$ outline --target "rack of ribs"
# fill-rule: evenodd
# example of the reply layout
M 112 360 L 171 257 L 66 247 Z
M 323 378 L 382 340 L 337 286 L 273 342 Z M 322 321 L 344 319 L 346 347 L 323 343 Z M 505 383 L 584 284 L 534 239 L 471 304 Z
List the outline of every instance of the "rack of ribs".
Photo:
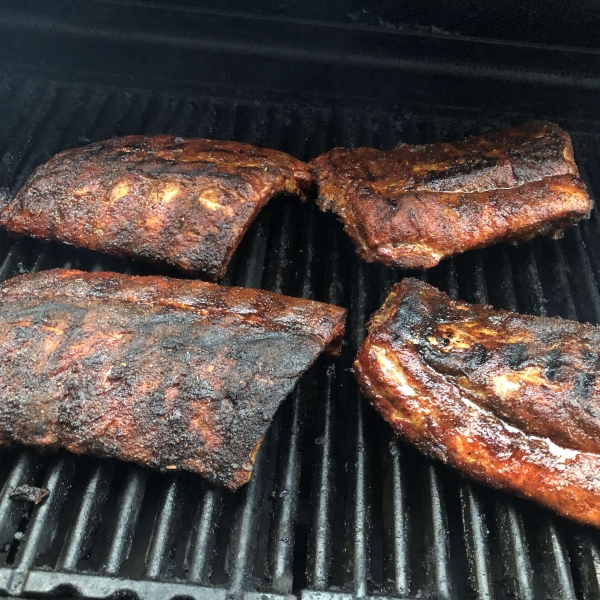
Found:
M 414 279 L 406 279 L 396 285 L 381 308 L 374 314 L 368 326 L 368 334 L 353 366 L 361 388 L 377 410 L 402 438 L 429 456 L 443 461 L 474 480 L 527 498 L 581 523 L 600 526 L 600 328 L 567 320 L 526 316 L 453 300 L 438 290 Z
M 257 451 L 274 414 L 300 376 L 324 350 L 337 351 L 343 337 L 346 310 L 338 307 L 257 290 L 220 286 L 209 283 L 158 277 L 139 277 L 109 273 L 87 273 L 69 270 L 55 270 L 12 278 L 0 287 L 0 440 L 51 449 L 64 448 L 74 453 L 113 457 L 164 470 L 184 469 L 235 490 L 249 480 Z
M 368 262 L 378 261 L 397 269 L 426 269 L 435 266 L 443 258 L 472 249 L 485 247 L 500 241 L 524 241 L 543 234 L 560 235 L 564 227 L 571 226 L 590 215 L 592 203 L 579 176 L 569 135 L 554 124 L 537 122 L 527 125 L 501 131 L 486 137 L 471 137 L 462 142 L 412 146 L 404 144 L 387 152 L 366 148 L 349 149 L 337 148 L 313 160 L 319 188 L 318 204 L 322 210 L 332 210 L 340 219 L 362 258 Z
M 75 246 L 176 267 L 188 273 L 200 273 L 213 280 L 223 277 L 231 257 L 254 218 L 272 196 L 284 192 L 305 197 L 315 185 L 309 166 L 284 153 L 236 142 L 181 138 L 168 135 L 120 137 L 61 152 L 35 170 L 23 187 L 0 213 L 0 226 L 17 233 L 64 242 Z

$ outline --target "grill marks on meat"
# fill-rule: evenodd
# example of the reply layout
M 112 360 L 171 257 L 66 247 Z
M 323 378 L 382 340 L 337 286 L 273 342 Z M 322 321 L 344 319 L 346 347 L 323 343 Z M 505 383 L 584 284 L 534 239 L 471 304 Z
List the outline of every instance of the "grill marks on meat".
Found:
M 0 213 L 0 225 L 14 232 L 47 239 L 56 239 L 82 248 L 174 266 L 188 272 L 200 272 L 213 279 L 223 277 L 229 261 L 247 229 L 260 210 L 273 195 L 283 192 L 305 196 L 313 187 L 313 177 L 307 165 L 281 152 L 234 142 L 179 138 L 166 135 L 117 138 L 62 152 L 37 169 L 16 196 Z
M 324 210 L 332 210 L 340 219 L 362 258 L 370 262 L 379 261 L 390 267 L 404 269 L 420 269 L 433 267 L 445 257 L 505 240 L 510 241 L 527 240 L 537 235 L 551 233 L 555 234 L 589 216 L 592 204 L 578 173 L 569 136 L 555 124 L 539 122 L 511 129 L 507 129 L 486 137 L 473 137 L 461 142 L 411 146 L 405 144 L 389 151 L 361 148 L 351 150 L 336 148 L 314 160 L 319 188 L 318 205 Z
M 353 365 L 361 387 L 378 411 L 402 438 L 416 445 L 424 454 L 444 461 L 475 480 L 526 497 L 578 522 L 600 526 L 600 327 L 557 319 L 528 316 L 455 301 L 429 285 L 407 278 L 395 286 L 381 309 L 373 315 L 365 341 Z
M 55 270 L 11 279 L 0 288 L 0 440 L 52 449 L 65 448 L 75 453 L 115 457 L 164 470 L 183 469 L 198 473 L 212 481 L 235 490 L 250 478 L 255 456 L 273 415 L 303 373 L 324 349 L 335 351 L 343 338 L 345 309 L 257 290 L 225 287 L 197 281 L 185 281 L 160 277 L 136 277 L 116 274 Z

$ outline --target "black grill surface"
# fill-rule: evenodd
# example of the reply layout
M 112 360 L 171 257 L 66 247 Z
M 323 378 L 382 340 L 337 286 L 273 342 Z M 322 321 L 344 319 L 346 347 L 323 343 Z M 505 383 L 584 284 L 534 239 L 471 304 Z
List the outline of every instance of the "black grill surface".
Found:
M 42 597 L 71 596 L 163 599 L 243 597 L 249 600 L 284 598 L 293 593 L 307 600 L 333 600 L 357 597 L 460 599 L 600 599 L 600 532 L 562 519 L 533 504 L 475 485 L 398 441 L 357 390 L 350 368 L 369 316 L 404 273 L 360 261 L 337 221 L 311 203 L 279 196 L 260 214 L 233 259 L 224 283 L 268 289 L 349 307 L 348 341 L 340 359 L 320 358 L 279 411 L 258 456 L 252 481 L 237 494 L 216 488 L 189 474 L 161 474 L 119 462 L 15 448 L 0 452 L 0 594 Z M 0 186 L 14 193 L 36 166 L 61 150 L 116 135 L 164 133 L 237 140 L 286 151 L 306 160 L 336 145 L 390 147 L 399 142 L 416 143 L 458 139 L 527 120 L 513 107 L 507 112 L 404 106 L 384 109 L 334 103 L 219 96 L 57 81 L 9 75 L 0 77 Z M 596 208 L 590 220 L 567 232 L 563 240 L 539 239 L 518 247 L 500 246 L 456 257 L 425 273 L 411 273 L 462 299 L 538 315 L 553 315 L 600 323 L 600 216 Z M 56 267 L 119 271 L 140 274 L 160 272 L 154 267 L 0 233 L 0 278 Z M 600 139 L 597 124 L 568 117 L 560 122 L 572 133 L 577 162 L 593 196 L 600 187 Z M 21 483 L 48 487 L 48 500 L 36 507 L 8 498 L 12 489 Z

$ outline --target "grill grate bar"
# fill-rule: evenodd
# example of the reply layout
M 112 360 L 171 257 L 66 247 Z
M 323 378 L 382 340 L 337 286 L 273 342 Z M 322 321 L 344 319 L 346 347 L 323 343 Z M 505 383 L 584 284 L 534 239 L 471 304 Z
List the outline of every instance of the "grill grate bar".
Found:
M 438 464 L 428 464 L 426 474 L 427 528 L 427 558 L 431 572 L 433 593 L 442 600 L 450 600 L 452 596 L 452 589 L 450 565 L 450 552 L 448 534 L 447 516 L 444 503 Z
M 193 550 L 188 573 L 188 580 L 192 583 L 203 583 L 210 577 L 210 563 L 211 551 L 215 542 L 217 525 L 222 509 L 223 494 L 221 489 L 209 488 L 204 493 L 201 507 L 199 510 L 195 525 L 196 532 Z
M 265 280 L 265 287 L 277 293 L 283 293 L 286 280 L 287 282 L 290 265 L 290 255 L 291 235 L 293 230 L 292 219 L 292 204 L 286 203 L 281 216 L 279 225 L 281 230 L 276 242 L 270 249 L 269 256 L 269 265 L 277 264 L 277 268 L 273 268 L 267 269 Z
M 190 133 L 191 136 L 206 138 L 211 138 L 215 137 L 214 133 L 217 114 L 216 113 L 216 102 L 213 100 L 196 100 L 194 107 L 192 126 Z
M 250 481 L 245 487 L 243 492 L 244 496 L 243 503 L 237 516 L 234 526 L 235 535 L 233 535 L 230 560 L 231 564 L 231 578 L 229 584 L 230 592 L 239 593 L 243 591 L 248 575 L 249 559 L 254 549 L 255 529 L 258 524 L 257 513 L 262 496 L 264 484 L 268 446 L 268 441 L 265 441 L 259 450 L 254 464 L 253 475 Z
M 540 545 L 541 551 L 547 553 L 547 565 L 544 560 L 546 583 L 546 588 L 554 590 L 557 597 L 567 600 L 576 600 L 576 595 L 570 567 L 566 545 L 557 529 L 554 516 L 548 514 L 545 520 L 545 527 L 540 529 L 541 536 Z
M 178 476 L 173 476 L 166 488 L 161 505 L 160 512 L 157 518 L 148 555 L 148 561 L 146 573 L 146 577 L 150 579 L 157 579 L 161 576 L 164 561 L 170 540 L 170 535 L 173 528 L 173 523 L 176 518 L 176 514 L 178 501 L 178 489 L 180 485 Z
M 559 313 L 570 319 L 577 320 L 579 315 L 576 308 L 567 273 L 567 265 L 562 245 L 558 241 L 554 241 L 550 244 L 553 252 L 551 260 L 544 261 L 552 271 L 549 278 L 553 283 L 552 289 L 547 294 L 551 302 L 559 306 Z
M 309 554 L 307 573 L 308 585 L 309 589 L 320 590 L 326 589 L 328 583 L 331 552 L 331 531 L 329 525 L 332 508 L 334 476 L 332 467 L 333 443 L 332 423 L 334 419 L 334 386 L 337 379 L 335 366 L 328 367 L 326 378 L 325 396 L 322 400 L 322 412 L 318 421 L 323 424 L 317 451 L 317 484 L 312 488 L 320 491 L 314 494 L 315 509 L 311 534 L 311 550 Z
M 302 423 L 301 406 L 303 390 L 300 385 L 292 397 L 292 418 L 288 436 L 288 447 L 283 476 L 278 497 L 279 501 L 275 508 L 275 521 L 272 528 L 273 546 L 270 561 L 272 565 L 272 587 L 274 591 L 284 594 L 292 593 L 293 580 L 291 576 L 295 533 L 294 525 L 297 508 L 297 503 L 300 475 L 300 461 L 302 438 Z
M 464 481 L 459 490 L 463 528 L 467 558 L 469 564 L 471 585 L 478 599 L 485 600 L 493 597 L 491 577 L 488 528 L 479 487 L 468 481 Z M 481 303 L 489 303 L 489 290 L 485 275 L 485 267 L 482 255 L 477 255 L 475 259 L 472 296 L 474 301 Z M 454 263 L 449 271 L 449 285 L 452 297 L 458 297 L 458 282 Z
M 4 280 L 12 274 L 23 272 L 23 266 L 19 259 L 22 259 L 25 252 L 26 244 L 23 240 L 19 240 L 11 246 L 10 246 L 0 265 L 0 279 Z
M 57 563 L 56 568 L 66 571 L 76 570 L 77 564 L 89 543 L 89 538 L 94 526 L 98 524 L 100 513 L 106 499 L 113 475 L 113 465 L 103 460 L 95 468 L 83 494 L 83 499 L 69 536 Z
M 371 513 L 372 483 L 370 479 L 371 440 L 368 439 L 365 409 L 369 410 L 351 375 L 345 375 L 351 381 L 345 385 L 350 392 L 351 403 L 355 404 L 352 426 L 356 433 L 353 437 L 354 443 L 351 453 L 353 467 L 352 494 L 354 507 L 352 529 L 352 592 L 358 598 L 367 596 L 371 567 L 371 547 L 372 517 Z M 352 285 L 351 312 L 349 316 L 352 332 L 352 355 L 350 362 L 356 354 L 365 336 L 365 324 L 374 306 L 370 291 L 373 287 L 366 264 L 360 260 L 356 274 L 355 285 Z M 369 111 L 361 111 L 353 116 L 347 111 L 339 111 L 340 131 L 340 140 L 349 147 L 373 145 L 373 125 Z
M 586 600 L 600 597 L 600 551 L 589 530 L 583 530 L 575 536 L 576 553 L 575 551 L 577 567 L 582 581 L 583 597 Z
M 574 536 L 572 541 L 575 551 L 571 553 L 573 563 L 582 581 L 584 592 L 584 598 L 593 598 L 600 597 L 600 552 L 596 532 L 588 528 L 581 528 Z
M 465 533 L 465 542 L 471 568 L 471 575 L 472 585 L 478 599 L 489 600 L 493 598 L 493 591 L 491 578 L 489 549 L 487 531 L 487 525 L 482 503 L 477 488 L 468 481 L 461 485 L 460 492 L 463 521 L 463 526 Z
M 511 499 L 504 497 L 496 502 L 496 518 L 499 531 L 503 532 L 501 539 L 501 557 L 505 574 L 506 585 L 508 594 L 512 594 L 519 600 L 535 600 L 531 562 L 523 526 L 522 517 Z
M 128 109 L 124 118 L 118 123 L 113 135 L 123 136 L 143 133 L 143 125 L 146 121 L 150 110 L 150 103 L 154 95 L 147 91 L 137 90 L 128 95 Z
M 317 439 L 316 462 L 312 502 L 314 509 L 311 519 L 309 550 L 306 575 L 309 589 L 322 590 L 327 588 L 329 580 L 332 551 L 332 544 L 330 523 L 332 518 L 333 502 L 335 495 L 335 476 L 333 466 L 335 436 L 333 426 L 336 416 L 335 406 L 338 394 L 337 383 L 339 379 L 337 365 L 332 363 L 327 368 L 324 394 L 320 401 L 321 408 L 318 421 L 322 426 L 318 431 Z M 341 259 L 338 235 L 333 235 L 326 251 L 330 259 L 325 287 L 326 291 L 325 301 L 334 304 L 341 304 L 342 289 L 334 275 L 338 272 L 341 265 Z
M 369 514 L 367 494 L 367 464 L 368 458 L 367 441 L 365 435 L 364 399 L 360 393 L 356 393 L 355 401 L 356 434 L 352 437 L 355 441 L 353 493 L 354 497 L 353 534 L 353 563 L 352 567 L 353 589 L 354 595 L 360 598 L 366 596 L 367 592 L 369 532 Z M 355 302 L 353 318 L 354 346 L 351 353 L 355 355 L 364 335 L 364 326 L 367 316 L 367 299 L 365 266 L 361 263 L 358 270 L 354 295 Z
M 123 487 L 119 503 L 118 513 L 115 519 L 115 524 L 111 542 L 104 568 L 104 572 L 109 575 L 117 574 L 123 562 L 128 558 L 139 513 L 146 486 L 148 475 L 148 471 L 135 467 L 131 467 Z
M 522 296 L 524 310 L 528 313 L 540 316 L 547 316 L 546 305 L 547 301 L 544 294 L 536 260 L 533 249 L 531 245 L 522 247 L 522 251 L 516 259 L 517 265 L 513 271 L 519 284 L 518 288 L 524 292 Z
M 143 135 L 153 135 L 162 133 L 167 130 L 167 125 L 169 121 L 171 109 L 171 104 L 175 102 L 168 95 L 160 94 L 153 94 L 145 116 L 145 125 L 142 126 Z
M 178 107 L 168 126 L 161 132 L 165 131 L 173 135 L 185 136 L 189 136 L 188 131 L 191 126 L 191 116 L 194 108 L 191 99 L 187 98 L 181 98 L 178 102 Z
M 355 596 L 361 598 L 366 596 L 367 592 L 368 557 L 369 512 L 367 496 L 367 445 L 365 437 L 364 410 L 363 406 L 364 400 L 361 395 L 357 395 L 356 449 L 355 481 L 354 544 L 353 584 Z
M 388 444 L 390 464 L 389 468 L 391 488 L 392 521 L 388 526 L 392 531 L 393 551 L 393 573 L 391 578 L 393 583 L 393 594 L 401 597 L 408 596 L 410 589 L 410 582 L 408 512 L 406 497 L 407 478 L 402 465 L 402 452 L 397 441 L 390 432 Z
M 107 93 L 107 99 L 99 115 L 93 122 L 93 126 L 88 128 L 85 135 L 79 138 L 80 141 L 98 141 L 103 140 L 115 135 L 115 132 L 119 131 L 132 109 L 132 95 L 117 94 L 112 90 Z
M 592 271 L 596 281 L 600 280 L 600 246 L 598 243 L 596 236 L 596 228 L 594 223 L 588 221 L 580 226 L 580 231 L 586 247 L 590 259 Z

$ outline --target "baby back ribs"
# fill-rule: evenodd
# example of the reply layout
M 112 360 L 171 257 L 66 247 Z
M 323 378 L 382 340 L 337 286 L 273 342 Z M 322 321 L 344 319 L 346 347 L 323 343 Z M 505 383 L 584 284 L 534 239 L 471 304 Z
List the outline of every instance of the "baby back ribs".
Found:
M 353 366 L 364 393 L 400 436 L 431 457 L 438 458 L 461 471 L 465 476 L 535 501 L 573 520 L 600 527 L 600 327 L 565 320 L 528 316 L 455 301 L 433 287 L 412 279 L 404 279 L 392 292 L 368 325 L 369 332 Z
M 368 148 L 348 149 L 336 148 L 314 160 L 319 188 L 318 204 L 324 210 L 332 210 L 340 219 L 362 258 L 370 262 L 379 261 L 390 267 L 404 269 L 423 269 L 432 267 L 445 257 L 471 249 L 484 247 L 502 240 L 527 240 L 537 235 L 551 233 L 558 235 L 564 227 L 573 225 L 590 214 L 592 203 L 578 174 L 569 135 L 554 124 L 537 122 L 517 128 L 507 129 L 486 137 L 473 137 L 461 142 L 411 146 L 404 144 L 387 152 Z
M 249 481 L 255 457 L 273 415 L 303 373 L 324 349 L 336 350 L 344 332 L 345 310 L 334 306 L 251 289 L 224 287 L 198 281 L 61 270 L 14 278 L 0 286 L 0 440 L 52 449 L 65 448 L 74 453 L 114 457 L 165 470 L 182 469 L 198 473 L 211 481 L 235 489 Z
M 0 211 L 0 225 L 12 231 L 47 239 L 55 239 L 75 246 L 177 267 L 187 272 L 200 272 L 212 279 L 221 278 L 225 273 L 229 260 L 255 216 L 273 195 L 283 191 L 304 196 L 313 186 L 313 178 L 307 165 L 281 152 L 234 142 L 179 138 L 167 135 L 148 136 L 132 136 L 117 138 L 62 152 L 37 169 L 14 198 Z

